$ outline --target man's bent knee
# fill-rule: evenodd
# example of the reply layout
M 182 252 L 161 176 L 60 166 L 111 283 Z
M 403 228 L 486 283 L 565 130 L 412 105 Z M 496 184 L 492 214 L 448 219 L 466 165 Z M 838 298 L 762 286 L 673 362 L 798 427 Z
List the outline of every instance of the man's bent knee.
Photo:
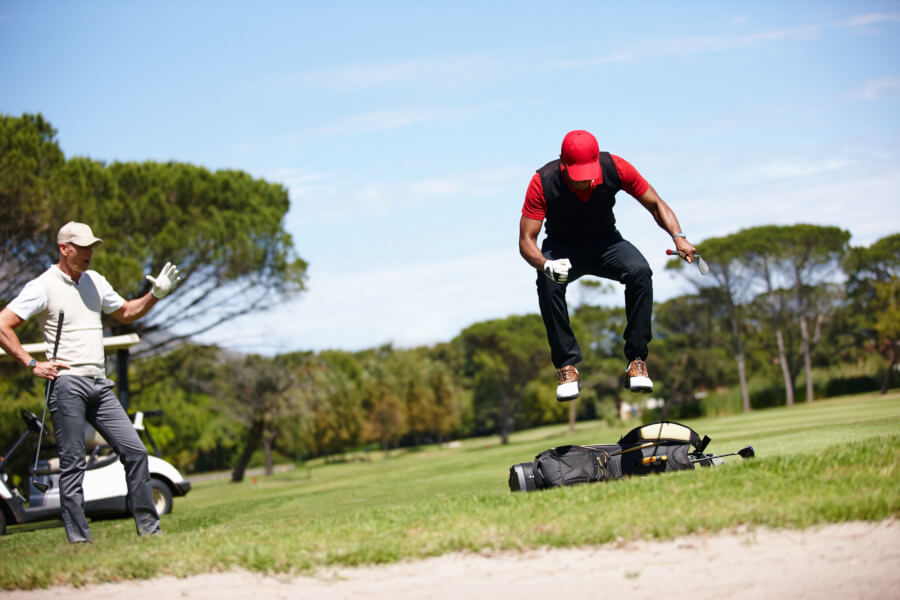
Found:
M 642 264 L 629 265 L 622 282 L 627 285 L 632 284 L 640 284 L 649 283 L 652 279 L 652 270 L 646 262 Z

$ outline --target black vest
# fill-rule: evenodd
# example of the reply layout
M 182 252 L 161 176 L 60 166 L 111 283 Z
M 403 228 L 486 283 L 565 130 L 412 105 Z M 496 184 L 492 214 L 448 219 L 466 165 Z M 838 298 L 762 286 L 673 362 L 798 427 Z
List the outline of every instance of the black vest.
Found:
M 613 209 L 616 193 L 622 189 L 617 171 L 609 152 L 600 152 L 600 162 L 602 173 L 602 183 L 594 188 L 588 201 L 583 203 L 570 189 L 560 168 L 560 159 L 551 161 L 537 171 L 541 180 L 546 205 L 545 230 L 549 239 L 571 243 L 581 244 L 616 235 L 615 220 Z

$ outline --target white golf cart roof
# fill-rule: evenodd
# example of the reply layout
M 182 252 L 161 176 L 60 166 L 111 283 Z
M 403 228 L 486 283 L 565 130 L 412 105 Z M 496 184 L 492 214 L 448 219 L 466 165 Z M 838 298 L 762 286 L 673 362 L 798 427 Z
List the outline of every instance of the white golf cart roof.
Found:
M 111 352 L 129 348 L 139 343 L 140 339 L 136 333 L 106 337 L 103 338 L 105 352 Z M 45 353 L 47 349 L 46 342 L 36 342 L 38 343 L 23 344 L 23 348 L 30 354 Z M 0 347 L 0 360 L 9 358 L 4 350 Z

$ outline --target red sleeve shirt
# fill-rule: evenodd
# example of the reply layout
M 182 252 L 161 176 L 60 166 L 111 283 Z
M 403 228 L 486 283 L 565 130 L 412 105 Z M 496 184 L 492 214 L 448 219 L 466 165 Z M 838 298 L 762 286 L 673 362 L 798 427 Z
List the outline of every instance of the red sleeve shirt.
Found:
M 611 155 L 623 188 L 628 194 L 636 198 L 640 197 L 647 191 L 649 184 L 633 166 L 625 160 L 615 155 Z M 533 220 L 542 221 L 546 214 L 546 204 L 539 174 L 535 173 L 528 186 L 522 210 L 522 215 Z M 585 202 L 589 199 L 592 189 L 580 191 L 572 189 L 578 198 Z M 602 171 L 601 176 L 592 183 L 592 188 L 602 182 Z

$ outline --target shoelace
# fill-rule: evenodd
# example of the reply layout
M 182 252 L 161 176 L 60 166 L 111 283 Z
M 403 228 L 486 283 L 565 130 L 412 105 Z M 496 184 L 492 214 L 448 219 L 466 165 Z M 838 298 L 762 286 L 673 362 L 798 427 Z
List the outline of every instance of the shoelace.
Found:
M 631 376 L 647 376 L 647 370 L 646 365 L 643 361 L 639 360 L 633 360 L 630 365 L 629 372 Z

